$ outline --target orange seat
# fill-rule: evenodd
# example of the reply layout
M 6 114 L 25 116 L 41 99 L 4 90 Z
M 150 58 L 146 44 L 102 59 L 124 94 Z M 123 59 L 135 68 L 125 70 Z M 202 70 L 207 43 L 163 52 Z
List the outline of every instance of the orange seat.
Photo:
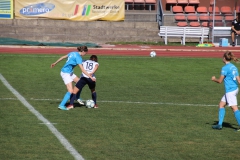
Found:
M 188 23 L 186 22 L 179 22 L 178 21 L 177 26 L 182 27 L 187 27 L 188 25 Z
M 172 12 L 173 5 L 177 5 L 177 0 L 166 0 L 166 4 L 170 5 L 170 11 Z
M 237 8 L 233 7 L 233 11 L 234 13 L 236 8 L 236 13 L 239 13 L 240 11 L 240 7 L 238 6 L 235 7 Z
M 189 3 L 190 5 L 195 4 L 200 4 L 200 1 L 198 0 L 189 0 Z
M 198 8 L 197 6 L 197 13 L 202 14 L 202 13 L 207 14 L 208 12 L 207 7 L 203 6 L 199 6 Z
M 177 0 L 177 3 L 180 4 L 188 4 L 188 0 Z
M 176 21 L 186 21 L 186 18 L 184 14 L 182 13 L 177 13 L 177 15 L 176 13 L 174 17 Z
M 198 22 L 190 22 L 190 24 L 188 24 L 192 27 L 200 27 L 200 23 Z
M 199 14 L 199 20 L 202 21 L 209 21 L 209 15 L 205 14 Z
M 218 6 L 215 6 L 215 14 L 220 14 L 220 10 Z M 213 13 L 213 7 L 211 5 L 209 8 L 209 12 L 210 14 Z
M 232 22 L 226 22 L 225 25 L 226 23 L 226 27 L 231 27 L 232 26 Z
M 213 6 L 214 4 L 214 0 L 210 0 L 210 5 Z
M 204 27 L 213 27 L 211 26 L 210 26 L 209 22 L 202 22 L 201 26 Z
M 172 11 L 174 13 L 183 13 L 183 8 L 180 6 L 173 6 Z
M 214 17 L 214 21 L 222 21 L 223 19 L 223 17 L 218 15 L 217 15 L 215 16 Z M 210 21 L 213 21 L 213 15 L 210 15 L 209 18 Z
M 225 17 L 225 21 L 233 21 L 234 20 L 234 16 L 232 15 L 226 15 Z
M 222 6 L 220 11 L 221 11 L 222 14 L 233 14 L 231 7 L 227 6 Z
M 187 15 L 187 20 L 190 21 L 198 21 L 198 16 L 196 15 Z
M 186 14 L 187 13 L 195 13 L 196 11 L 195 12 L 195 7 L 193 6 L 185 6 L 184 10 Z

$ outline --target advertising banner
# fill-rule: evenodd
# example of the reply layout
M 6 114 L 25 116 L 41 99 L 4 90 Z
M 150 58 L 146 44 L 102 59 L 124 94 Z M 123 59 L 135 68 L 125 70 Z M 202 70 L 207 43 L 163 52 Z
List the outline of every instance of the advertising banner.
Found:
M 0 19 L 13 19 L 13 0 L 0 0 Z
M 97 20 L 116 21 L 120 21 L 124 20 L 125 10 L 125 0 L 100 0 L 102 1 L 96 0 L 34 0 L 36 1 L 28 0 L 15 0 L 15 16 L 19 18 L 41 18 L 58 19 L 62 19 L 76 21 L 92 21 Z

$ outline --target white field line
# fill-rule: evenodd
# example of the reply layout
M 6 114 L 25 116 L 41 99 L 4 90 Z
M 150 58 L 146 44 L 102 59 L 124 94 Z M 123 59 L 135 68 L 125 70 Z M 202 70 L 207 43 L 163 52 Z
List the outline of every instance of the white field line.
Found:
M 28 110 L 34 114 L 40 121 L 42 121 L 57 138 L 60 142 L 70 153 L 76 160 L 84 160 L 84 159 L 78 152 L 68 141 L 53 125 L 53 124 L 40 114 L 32 105 L 27 102 L 25 98 L 18 93 L 8 82 L 2 75 L 1 73 L 0 75 L 0 79 L 5 86 L 11 91 L 24 106 L 28 108 Z
M 131 104 L 143 104 L 158 105 L 166 105 L 181 106 L 203 106 L 204 108 L 204 106 L 208 107 L 217 106 L 219 105 L 205 104 L 195 104 L 179 103 L 172 103 L 156 102 L 140 102 L 124 101 L 99 101 L 97 102 L 108 103 L 124 103 L 128 104 L 126 103 Z M 40 99 L 30 98 L 30 100 L 41 101 L 61 101 L 61 99 Z M 0 98 L 0 102 L 2 100 L 18 100 L 15 98 Z

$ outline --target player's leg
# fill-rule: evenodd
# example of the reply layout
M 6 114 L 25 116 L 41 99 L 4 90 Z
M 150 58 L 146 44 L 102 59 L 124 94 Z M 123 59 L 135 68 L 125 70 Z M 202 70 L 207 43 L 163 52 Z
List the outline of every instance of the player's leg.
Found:
M 94 108 L 98 108 L 97 101 L 97 94 L 95 89 L 96 85 L 96 82 L 95 82 L 90 79 L 88 79 L 88 84 L 89 88 L 91 91 L 92 100 L 93 100 L 95 104 Z
M 82 90 L 82 89 L 86 84 L 85 80 L 83 79 L 85 78 L 81 78 L 77 83 L 74 88 L 73 90 L 72 97 L 70 101 L 70 103 L 68 107 L 66 108 L 70 109 L 75 107 L 73 105 L 75 98 L 76 100 L 76 94 L 80 91 L 78 90 Z
M 227 103 L 226 102 L 226 96 L 224 95 L 221 100 L 219 104 L 218 116 L 218 120 L 219 120 L 217 125 L 213 125 L 212 128 L 215 129 L 222 129 L 222 125 L 224 120 L 225 114 L 225 107 Z
M 64 82 L 66 86 L 67 90 L 67 91 L 62 100 L 61 103 L 60 103 L 58 108 L 62 110 L 68 110 L 65 106 L 65 105 L 70 98 L 71 95 L 73 90 L 72 87 L 72 82 L 73 80 L 70 74 L 61 72 L 61 75 Z
M 240 111 L 238 109 L 237 103 L 237 99 L 238 89 L 234 91 L 229 93 L 228 97 L 227 97 L 229 101 L 229 106 L 231 106 L 231 108 L 234 113 L 234 115 L 238 124 L 239 128 L 240 126 Z M 236 130 L 240 131 L 240 127 L 239 129 Z
M 236 34 L 233 30 L 231 33 L 232 42 L 232 46 L 235 46 L 235 34 Z

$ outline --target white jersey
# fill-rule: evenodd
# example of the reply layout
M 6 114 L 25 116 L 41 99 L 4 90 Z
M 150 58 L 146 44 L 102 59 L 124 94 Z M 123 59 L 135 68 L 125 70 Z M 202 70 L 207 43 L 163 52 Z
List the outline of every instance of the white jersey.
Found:
M 92 73 L 96 66 L 99 65 L 97 62 L 91 60 L 87 60 L 82 63 L 82 64 L 84 68 L 88 73 Z M 88 76 L 83 73 L 82 72 L 81 77 L 83 77 L 90 78 Z M 94 74 L 91 76 L 96 78 Z

